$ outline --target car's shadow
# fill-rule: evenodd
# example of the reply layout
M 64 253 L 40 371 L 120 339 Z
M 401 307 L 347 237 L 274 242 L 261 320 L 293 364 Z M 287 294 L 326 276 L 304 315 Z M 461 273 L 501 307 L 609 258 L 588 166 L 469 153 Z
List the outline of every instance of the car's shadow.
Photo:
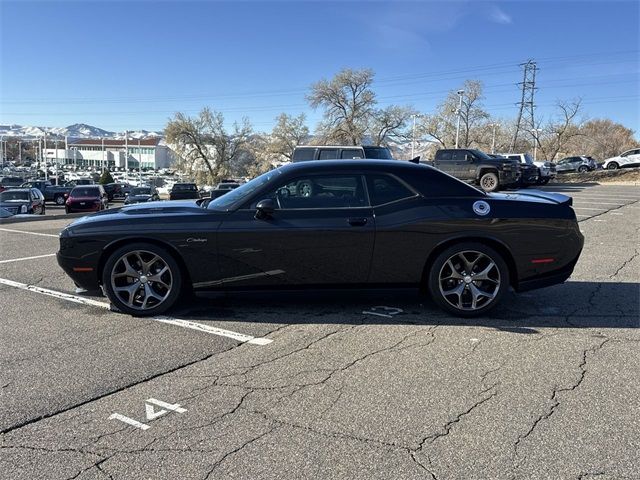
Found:
M 536 328 L 640 328 L 640 283 L 571 282 L 522 294 L 507 293 L 498 307 L 485 316 L 474 318 L 459 318 L 443 312 L 426 296 L 413 289 L 389 290 L 308 290 L 242 291 L 198 294 L 196 298 L 171 310 L 170 315 L 196 321 L 242 321 L 258 323 L 297 324 L 359 324 L 481 326 L 520 333 L 537 333 Z

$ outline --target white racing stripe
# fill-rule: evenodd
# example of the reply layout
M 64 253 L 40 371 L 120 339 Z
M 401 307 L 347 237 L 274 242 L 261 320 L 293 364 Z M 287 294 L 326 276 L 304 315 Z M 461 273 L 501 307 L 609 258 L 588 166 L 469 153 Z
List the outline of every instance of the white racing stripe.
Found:
M 202 324 L 188 320 L 179 319 L 171 317 L 158 316 L 160 317 L 145 317 L 145 319 L 167 324 L 174 325 L 202 332 L 234 339 L 242 343 L 247 343 L 255 345 L 266 345 L 272 343 L 272 339 L 261 337 L 256 337 Z M 106 302 L 102 302 L 58 291 L 26 284 L 6 279 L 0 278 L 0 284 L 65 300 L 76 303 L 88 305 L 106 309 L 110 309 L 110 304 Z
M 18 258 L 5 260 L 1 260 L 0 263 L 1 264 L 14 262 L 43 258 L 48 257 L 55 256 L 55 252 L 54 254 L 47 254 L 35 256 Z
M 13 233 L 17 233 L 28 234 L 32 235 L 43 236 L 59 238 L 59 235 L 53 234 L 49 234 L 36 232 L 32 232 L 19 230 L 3 228 L 0 228 L 0 231 L 3 231 Z

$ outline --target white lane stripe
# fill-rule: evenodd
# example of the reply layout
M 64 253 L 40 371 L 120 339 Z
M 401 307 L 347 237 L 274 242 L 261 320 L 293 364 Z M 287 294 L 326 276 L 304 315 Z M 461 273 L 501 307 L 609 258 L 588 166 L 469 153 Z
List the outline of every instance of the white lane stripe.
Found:
M 48 257 L 55 256 L 55 252 L 54 254 L 48 254 L 35 256 L 18 258 L 5 260 L 1 260 L 0 263 L 1 264 L 15 262 L 27 260 L 43 258 Z
M 42 233 L 25 231 L 12 229 L 2 228 L 0 228 L 0 231 L 15 233 L 29 234 L 32 235 L 43 236 L 59 238 L 59 235 Z
M 255 337 L 231 331 L 202 324 L 196 322 L 169 317 L 159 316 L 161 317 L 144 317 L 148 320 L 174 325 L 219 336 L 229 337 L 242 343 L 247 343 L 257 345 L 266 345 L 272 342 L 272 339 L 261 337 Z M 2 284 L 16 288 L 46 295 L 76 303 L 83 304 L 108 309 L 110 308 L 110 304 L 57 291 L 13 281 L 11 280 L 0 278 L 0 284 Z

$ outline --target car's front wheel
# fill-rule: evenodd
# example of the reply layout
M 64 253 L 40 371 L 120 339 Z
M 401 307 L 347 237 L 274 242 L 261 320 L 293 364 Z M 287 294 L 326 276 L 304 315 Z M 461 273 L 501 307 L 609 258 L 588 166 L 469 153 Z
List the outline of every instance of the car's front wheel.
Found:
M 493 249 L 481 243 L 470 242 L 453 245 L 438 255 L 434 261 L 428 274 L 428 289 L 434 301 L 443 309 L 457 316 L 469 317 L 480 316 L 496 306 L 509 286 L 509 272 L 505 261 L 501 255 Z
M 499 179 L 497 173 L 489 172 L 482 175 L 480 179 L 480 185 L 483 190 L 487 192 L 492 192 L 497 190 L 499 186 Z
M 55 204 L 59 206 L 61 206 L 65 204 L 65 199 L 63 195 L 57 195 L 54 199 Z
M 105 264 L 102 275 L 103 286 L 106 294 L 114 306 L 121 311 L 136 316 L 150 316 L 162 313 L 174 305 L 182 288 L 182 275 L 178 264 L 171 254 L 164 249 L 153 244 L 141 243 L 135 243 L 120 248 L 111 254 Z
M 611 170 L 615 170 L 619 168 L 619 164 L 616 162 L 611 162 L 607 165 L 607 169 Z

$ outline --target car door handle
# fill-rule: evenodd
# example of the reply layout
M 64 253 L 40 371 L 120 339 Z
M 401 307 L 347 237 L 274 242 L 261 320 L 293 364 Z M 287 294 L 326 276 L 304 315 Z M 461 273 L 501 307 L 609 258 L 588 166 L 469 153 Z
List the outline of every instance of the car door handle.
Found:
M 349 217 L 348 222 L 351 226 L 362 226 L 366 225 L 367 221 L 367 218 L 350 218 Z

